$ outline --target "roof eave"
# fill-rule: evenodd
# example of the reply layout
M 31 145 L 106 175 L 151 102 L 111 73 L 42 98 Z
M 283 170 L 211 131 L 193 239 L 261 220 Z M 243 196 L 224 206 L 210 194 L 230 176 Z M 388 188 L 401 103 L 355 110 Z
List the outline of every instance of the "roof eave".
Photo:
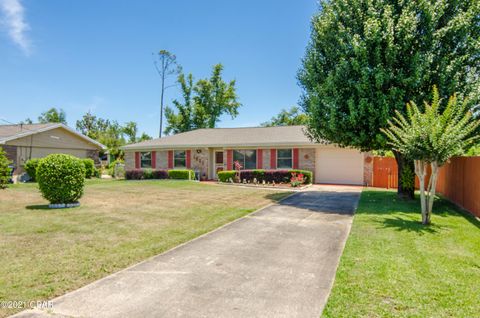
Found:
M 61 123 L 60 123 L 45 127 L 41 129 L 35 130 L 31 130 L 24 133 L 14 135 L 10 137 L 8 137 L 0 141 L 0 144 L 4 144 L 9 141 L 15 140 L 21 138 L 39 133 L 51 130 L 57 128 L 62 128 L 74 134 L 79 137 L 88 141 L 93 144 L 97 145 L 99 147 L 103 150 L 107 149 L 107 147 L 85 135 L 81 134 L 67 126 Z
M 145 150 L 168 149 L 174 149 L 197 148 L 226 148 L 233 147 L 231 148 L 248 147 L 283 147 L 306 146 L 314 146 L 323 145 L 326 143 L 302 142 L 290 142 L 288 143 L 283 142 L 279 143 L 252 143 L 244 144 L 246 143 L 230 144 L 190 144 L 180 145 L 176 144 L 162 145 L 138 145 L 140 146 L 130 145 L 119 147 L 123 150 Z

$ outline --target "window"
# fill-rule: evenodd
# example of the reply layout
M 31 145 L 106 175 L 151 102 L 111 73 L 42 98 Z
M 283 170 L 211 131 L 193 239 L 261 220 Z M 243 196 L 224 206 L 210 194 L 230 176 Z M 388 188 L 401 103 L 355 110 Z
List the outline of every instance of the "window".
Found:
M 152 166 L 152 159 L 151 152 L 141 152 L 140 157 L 141 161 L 140 159 L 141 168 L 151 168 Z
M 224 160 L 223 159 L 223 151 L 217 151 L 215 154 L 215 163 L 218 164 L 223 164 Z
M 186 166 L 186 151 L 182 150 L 181 151 L 177 150 L 175 150 L 174 153 L 174 167 L 177 168 L 185 168 Z
M 256 169 L 256 150 L 233 150 L 233 161 L 239 161 L 243 168 L 241 169 Z
M 292 167 L 292 149 L 277 149 L 277 168 L 281 169 L 286 168 L 291 169 Z

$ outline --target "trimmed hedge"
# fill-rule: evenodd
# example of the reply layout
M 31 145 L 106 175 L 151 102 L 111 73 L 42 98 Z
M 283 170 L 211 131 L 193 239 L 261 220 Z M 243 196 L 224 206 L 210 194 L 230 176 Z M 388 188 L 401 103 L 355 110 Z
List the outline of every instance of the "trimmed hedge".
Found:
M 132 170 L 127 170 L 125 173 L 125 178 L 128 180 L 135 180 L 156 179 L 167 179 L 168 177 L 168 173 L 166 170 L 154 169 L 144 169 L 146 170 L 138 169 L 134 169 Z
M 37 169 L 36 175 L 39 187 L 43 197 L 53 204 L 62 203 L 75 203 L 83 195 L 83 191 L 85 179 L 85 166 L 82 160 L 70 155 L 62 154 L 52 154 L 40 160 Z
M 36 173 L 38 165 L 40 161 L 40 159 L 38 158 L 31 158 L 33 159 L 29 159 L 24 165 L 24 167 L 23 167 L 31 179 L 31 181 L 36 181 Z
M 222 171 L 218 172 L 218 177 L 219 181 L 224 182 L 229 182 L 230 178 L 234 181 L 235 179 L 235 171 L 233 170 L 225 170 L 227 171 Z
M 82 160 L 85 167 L 85 177 L 90 179 L 91 178 L 95 176 L 95 169 L 94 160 L 90 158 L 83 158 L 85 159 L 80 159 Z
M 172 179 L 190 180 L 194 179 L 195 175 L 193 170 L 187 170 L 181 169 L 183 170 L 168 170 L 168 176 L 171 180 Z
M 240 170 L 241 182 L 244 178 L 251 183 L 256 178 L 258 182 L 263 182 L 263 181 L 271 183 L 273 182 L 278 183 L 289 183 L 293 173 L 300 173 L 304 175 L 304 184 L 310 184 L 313 179 L 313 172 L 306 170 L 293 169 L 287 170 L 270 170 L 256 169 L 252 170 Z M 233 180 L 235 180 L 235 170 L 230 170 L 226 171 L 222 171 L 218 173 L 219 181 L 224 182 L 228 182 L 230 177 Z

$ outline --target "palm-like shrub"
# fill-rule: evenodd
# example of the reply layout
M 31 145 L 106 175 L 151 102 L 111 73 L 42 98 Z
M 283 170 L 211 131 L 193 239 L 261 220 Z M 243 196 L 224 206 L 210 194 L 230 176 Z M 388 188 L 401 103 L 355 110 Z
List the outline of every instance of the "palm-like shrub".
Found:
M 441 102 L 437 88 L 433 87 L 433 99 L 431 104 L 426 103 L 423 112 L 413 101 L 407 104 L 407 117 L 397 111 L 393 121 L 389 121 L 389 127 L 382 130 L 395 150 L 414 160 L 415 166 L 415 174 L 419 177 L 422 215 L 422 223 L 426 225 L 431 223 L 431 216 L 439 168 L 447 162 L 451 157 L 464 154 L 480 136 L 473 134 L 480 122 L 472 117 L 472 113 L 469 109 L 466 100 L 459 101 L 455 95 L 451 96 L 443 112 L 440 111 Z M 429 182 L 425 185 L 428 164 L 431 166 L 431 176 Z
M 83 195 L 83 191 L 85 179 L 85 166 L 82 160 L 73 156 L 62 154 L 52 154 L 40 160 L 37 170 L 37 174 L 36 175 L 39 187 L 43 197 L 53 204 L 62 203 L 75 203 Z

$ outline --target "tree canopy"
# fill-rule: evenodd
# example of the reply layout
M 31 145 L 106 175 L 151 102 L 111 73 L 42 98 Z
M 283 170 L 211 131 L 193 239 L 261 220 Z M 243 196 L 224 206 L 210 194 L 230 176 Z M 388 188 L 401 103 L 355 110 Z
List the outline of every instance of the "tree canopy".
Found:
M 261 127 L 280 126 L 304 125 L 306 125 L 308 121 L 308 116 L 304 113 L 302 111 L 298 106 L 294 106 L 289 109 L 282 109 L 280 113 L 273 117 L 269 121 L 261 123 Z
M 441 97 L 447 97 L 455 92 L 469 98 L 471 105 L 478 104 L 480 92 L 480 2 L 476 0 L 422 0 L 418 1 L 396 0 L 333 0 L 321 2 L 321 11 L 312 19 L 311 37 L 298 78 L 303 91 L 302 106 L 309 116 L 308 131 L 311 137 L 316 140 L 325 139 L 343 146 L 350 146 L 365 150 L 390 148 L 379 128 L 385 128 L 389 119 L 398 111 L 405 115 L 405 104 L 410 100 L 428 100 L 431 86 L 437 84 Z
M 151 139 L 151 137 L 144 132 L 140 137 L 137 137 L 138 132 L 137 123 L 132 121 L 128 122 L 121 126 L 117 121 L 111 121 L 107 119 L 99 118 L 89 111 L 81 119 L 76 121 L 76 129 L 83 134 L 105 145 L 114 157 L 123 156 L 120 147 L 127 143 L 133 143 Z
M 58 109 L 54 107 L 53 107 L 48 110 L 42 113 L 41 114 L 38 118 L 39 123 L 61 123 L 67 125 L 66 116 L 66 112 L 62 109 Z M 26 121 L 31 123 L 31 121 L 28 117 Z
M 168 106 L 165 110 L 165 114 L 167 121 L 166 133 L 178 133 L 200 128 L 214 128 L 222 115 L 227 114 L 233 118 L 238 115 L 238 109 L 241 105 L 236 94 L 235 79 L 228 82 L 223 80 L 222 75 L 223 68 L 222 64 L 217 64 L 213 66 L 212 75 L 208 78 L 198 80 L 194 85 L 192 73 L 186 76 L 183 73 L 178 76 L 178 82 L 180 85 L 183 101 L 175 100 L 173 101 L 176 111 Z

